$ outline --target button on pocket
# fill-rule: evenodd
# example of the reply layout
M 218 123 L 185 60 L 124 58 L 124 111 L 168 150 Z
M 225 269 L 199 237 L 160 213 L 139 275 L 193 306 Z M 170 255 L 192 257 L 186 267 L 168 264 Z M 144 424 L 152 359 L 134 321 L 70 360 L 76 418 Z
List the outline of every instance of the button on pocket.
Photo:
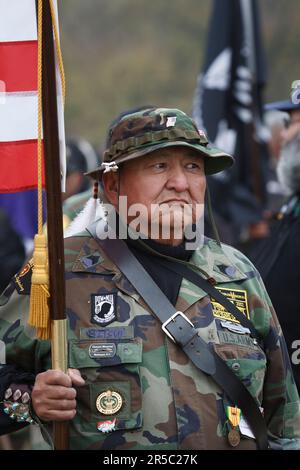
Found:
M 250 346 L 231 344 L 226 344 L 214 344 L 215 351 L 240 380 L 244 383 L 250 393 L 256 398 L 258 402 L 261 402 L 264 384 L 266 369 L 266 357 L 262 349 L 258 346 L 253 346 L 253 342 Z

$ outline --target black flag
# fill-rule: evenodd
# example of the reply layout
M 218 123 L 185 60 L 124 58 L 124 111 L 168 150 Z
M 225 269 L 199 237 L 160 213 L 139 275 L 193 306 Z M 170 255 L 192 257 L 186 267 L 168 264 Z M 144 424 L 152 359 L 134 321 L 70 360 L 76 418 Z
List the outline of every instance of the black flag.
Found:
M 233 168 L 210 178 L 209 185 L 211 189 L 213 206 L 217 215 L 231 224 L 235 233 L 251 224 L 261 220 L 264 205 L 268 154 L 266 143 L 268 134 L 262 122 L 262 104 L 261 93 L 265 80 L 265 62 L 260 31 L 258 9 L 256 0 L 214 0 L 203 71 L 199 76 L 193 106 L 193 115 L 198 127 L 204 129 L 207 133 L 209 140 L 235 157 L 236 163 Z M 236 242 L 235 238 L 226 241 Z

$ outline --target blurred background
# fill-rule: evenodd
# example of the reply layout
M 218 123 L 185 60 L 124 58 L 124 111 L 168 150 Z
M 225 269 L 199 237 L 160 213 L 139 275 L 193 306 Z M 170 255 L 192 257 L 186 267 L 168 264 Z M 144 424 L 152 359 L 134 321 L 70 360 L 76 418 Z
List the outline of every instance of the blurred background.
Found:
M 235 245 L 250 256 L 262 273 L 287 338 L 289 350 L 292 355 L 293 334 L 299 327 L 299 262 L 295 258 L 295 245 L 299 242 L 300 226 L 300 176 L 297 188 L 283 187 L 278 180 L 276 171 L 282 147 L 286 155 L 293 157 L 299 176 L 300 122 L 300 103 L 287 113 L 265 115 L 263 103 L 288 99 L 293 81 L 300 80 L 299 59 L 299 0 L 171 0 L 59 0 L 61 46 L 66 78 L 66 98 L 65 119 L 67 142 L 67 189 L 63 209 L 68 224 L 82 210 L 92 194 L 91 182 L 84 179 L 83 172 L 94 168 L 103 148 L 107 126 L 121 111 L 147 104 L 179 108 L 192 115 L 193 105 L 199 127 L 206 129 L 210 141 L 219 141 L 218 146 L 231 153 L 229 142 L 236 159 L 234 168 L 208 180 L 216 222 L 222 241 Z M 7 191 L 0 195 L 0 262 L 3 267 L 0 278 L 0 294 L 31 252 L 33 238 L 37 225 L 36 193 L 34 189 L 22 192 L 21 188 L 19 192 Z M 237 9 L 241 6 L 258 5 L 260 24 L 261 39 L 252 50 L 248 35 L 254 15 L 243 15 L 249 31 L 244 33 Z M 0 438 L 0 448 L 32 448 L 32 439 L 24 432 L 11 439 Z M 226 48 L 232 52 L 232 62 L 218 62 L 218 67 L 211 67 Z M 281 248 L 286 248 L 289 239 L 290 257 L 286 258 L 284 266 L 277 265 Z M 291 264 L 297 267 L 297 273 L 291 272 L 291 279 L 286 276 L 286 286 L 282 281 L 282 272 L 289 272 Z M 204 100 L 195 107 L 195 91 L 202 87 Z M 210 216 L 206 228 L 208 235 L 213 236 Z M 204 79 L 199 87 L 198 75 L 204 70 Z M 281 224 L 270 238 L 269 234 L 277 222 Z M 211 29 L 212 7 L 215 6 L 214 25 Z M 291 144 L 296 135 L 297 147 L 283 147 Z M 220 142 L 222 128 L 228 138 Z M 288 141 L 286 132 L 295 128 Z M 278 257 L 270 256 L 260 257 L 271 252 Z M 286 296 L 291 303 L 286 309 Z M 275 278 L 267 278 L 271 270 Z M 265 132 L 264 120 L 269 133 Z M 285 231 L 282 238 L 282 223 Z M 291 286 L 295 298 L 290 294 Z
M 277 185 L 276 166 L 282 142 L 281 131 L 286 124 L 278 115 L 265 116 L 264 103 L 289 98 L 292 82 L 300 79 L 298 60 L 298 18 L 299 2 L 292 0 L 174 0 L 64 0 L 58 1 L 61 42 L 66 79 L 66 96 L 65 119 L 67 142 L 67 190 L 62 199 L 76 197 L 65 202 L 64 209 L 67 224 L 79 213 L 91 194 L 91 182 L 84 180 L 82 173 L 96 166 L 97 159 L 101 158 L 107 126 L 121 111 L 147 104 L 179 108 L 193 115 L 198 127 L 206 131 L 210 142 L 235 156 L 236 164 L 232 170 L 208 179 L 212 197 L 212 203 L 221 239 L 246 251 L 245 242 L 266 237 L 269 221 L 279 208 L 285 195 L 284 190 Z M 17 189 L 0 194 L 0 207 L 24 242 L 26 254 L 30 253 L 37 224 L 36 195 L 35 189 L 24 191 Z M 207 234 L 214 237 L 208 225 Z
M 66 127 L 67 135 L 83 135 L 96 145 L 103 142 L 107 123 L 121 110 L 147 103 L 170 106 L 177 106 L 187 112 L 191 112 L 197 76 L 203 63 L 210 17 L 213 0 L 112 0 L 63 0 L 60 4 L 60 28 L 63 54 L 67 83 L 66 110 Z M 264 94 L 264 102 L 288 98 L 292 80 L 300 79 L 298 52 L 299 48 L 299 2 L 295 0 L 259 0 L 259 4 L 263 39 L 267 61 L 267 83 Z

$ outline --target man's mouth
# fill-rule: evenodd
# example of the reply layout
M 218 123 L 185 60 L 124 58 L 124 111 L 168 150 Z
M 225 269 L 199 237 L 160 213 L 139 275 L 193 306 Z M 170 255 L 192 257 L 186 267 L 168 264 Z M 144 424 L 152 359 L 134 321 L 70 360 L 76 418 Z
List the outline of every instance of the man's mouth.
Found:
M 162 204 L 175 205 L 180 205 L 191 204 L 187 201 L 182 199 L 168 199 L 170 200 L 166 200 L 158 204 L 161 206 Z

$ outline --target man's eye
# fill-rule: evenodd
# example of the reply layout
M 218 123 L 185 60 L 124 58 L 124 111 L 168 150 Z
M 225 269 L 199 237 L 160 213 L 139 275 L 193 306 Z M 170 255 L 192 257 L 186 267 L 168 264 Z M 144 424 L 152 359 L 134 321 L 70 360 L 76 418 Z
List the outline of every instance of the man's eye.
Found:
M 153 165 L 155 169 L 164 169 L 166 167 L 166 163 L 164 162 L 159 162 Z
M 190 164 L 189 162 L 186 166 L 187 169 L 202 169 L 202 167 L 199 163 L 191 162 Z

